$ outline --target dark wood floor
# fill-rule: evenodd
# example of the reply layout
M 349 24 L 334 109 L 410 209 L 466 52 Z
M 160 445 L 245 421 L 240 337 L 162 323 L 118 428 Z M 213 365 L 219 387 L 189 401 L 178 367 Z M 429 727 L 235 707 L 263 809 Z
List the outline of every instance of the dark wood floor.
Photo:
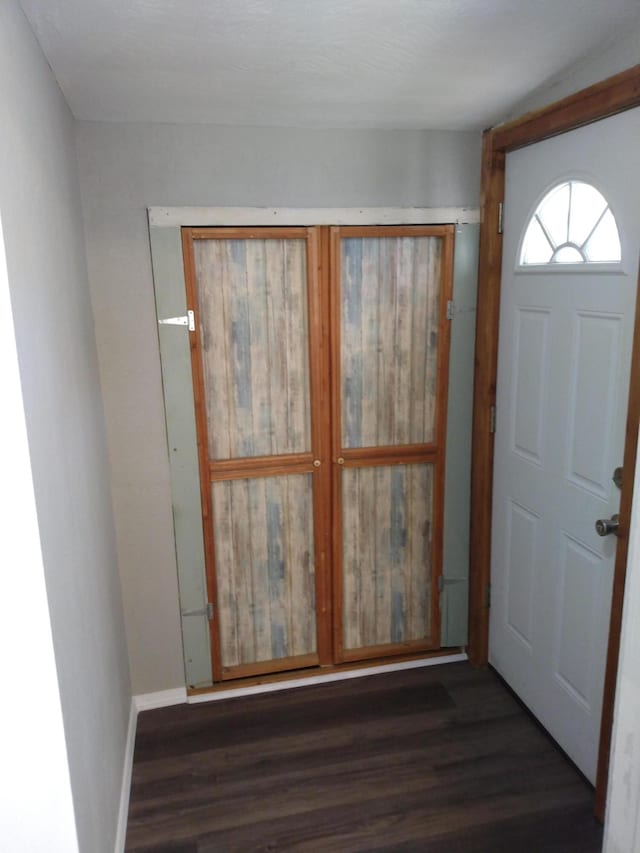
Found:
M 129 852 L 204 853 L 211 851 L 445 851 L 449 853 L 594 853 L 601 850 L 602 830 L 592 816 L 592 790 L 489 670 L 475 670 L 463 663 L 367 677 L 283 692 L 145 712 L 139 715 L 127 840 Z

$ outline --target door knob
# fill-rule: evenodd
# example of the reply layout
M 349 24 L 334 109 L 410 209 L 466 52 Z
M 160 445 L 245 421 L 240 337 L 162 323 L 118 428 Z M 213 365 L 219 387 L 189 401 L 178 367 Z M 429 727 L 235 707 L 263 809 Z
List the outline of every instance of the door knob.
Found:
M 598 519 L 595 523 L 595 529 L 599 536 L 604 537 L 612 533 L 618 536 L 619 520 L 619 514 L 615 514 L 609 519 Z

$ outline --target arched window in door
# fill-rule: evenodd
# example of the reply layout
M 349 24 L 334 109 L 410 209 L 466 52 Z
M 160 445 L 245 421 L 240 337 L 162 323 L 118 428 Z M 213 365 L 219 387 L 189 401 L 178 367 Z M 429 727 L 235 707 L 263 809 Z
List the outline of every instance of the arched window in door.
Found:
M 555 186 L 542 199 L 528 224 L 522 244 L 520 264 L 524 266 L 553 264 L 566 265 L 604 263 L 616 263 L 621 261 L 621 245 L 615 218 L 604 196 L 592 185 L 580 181 L 570 180 Z

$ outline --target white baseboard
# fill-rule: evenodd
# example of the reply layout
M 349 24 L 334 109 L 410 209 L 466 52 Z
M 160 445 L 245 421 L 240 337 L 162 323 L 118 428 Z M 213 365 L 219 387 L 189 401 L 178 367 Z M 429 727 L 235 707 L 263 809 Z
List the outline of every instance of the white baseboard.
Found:
M 114 853 L 124 853 L 126 838 L 131 783 L 138 712 L 142 711 L 179 704 L 186 702 L 186 688 L 182 687 L 153 693 L 136 695 L 132 697 L 131 701 L 122 777 L 120 800 Z
M 130 709 L 123 767 L 120 799 L 115 847 L 115 853 L 124 853 L 126 836 L 132 772 L 137 718 L 137 711 L 134 699 L 132 696 Z
M 133 699 L 135 706 L 137 712 L 176 705 L 185 703 L 187 700 L 186 687 L 180 687 L 152 693 L 134 695 Z
M 191 704 L 214 701 L 231 698 L 278 691 L 319 684 L 363 677 L 385 673 L 464 661 L 468 659 L 467 653 L 456 653 L 423 659 L 377 665 L 341 672 L 333 672 L 301 678 L 242 687 L 231 688 L 227 690 L 189 696 L 186 701 Z
M 187 696 L 186 688 L 182 687 L 152 693 L 135 695 L 132 700 L 137 712 L 187 703 L 194 704 L 231 698 L 285 690 L 301 687 L 363 677 L 391 672 L 432 666 L 468 660 L 467 653 L 445 654 L 430 658 L 376 665 L 338 672 L 330 672 L 306 677 L 241 687 L 234 687 L 224 690 Z

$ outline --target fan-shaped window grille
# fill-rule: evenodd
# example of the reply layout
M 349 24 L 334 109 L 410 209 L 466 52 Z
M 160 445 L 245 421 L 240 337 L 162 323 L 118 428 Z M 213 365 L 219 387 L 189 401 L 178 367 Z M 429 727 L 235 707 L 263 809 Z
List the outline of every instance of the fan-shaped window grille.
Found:
M 543 198 L 528 225 L 523 241 L 520 261 L 521 265 L 552 264 L 581 264 L 621 262 L 621 245 L 616 222 L 607 202 L 599 191 L 587 183 L 576 181 L 569 181 L 556 186 Z

